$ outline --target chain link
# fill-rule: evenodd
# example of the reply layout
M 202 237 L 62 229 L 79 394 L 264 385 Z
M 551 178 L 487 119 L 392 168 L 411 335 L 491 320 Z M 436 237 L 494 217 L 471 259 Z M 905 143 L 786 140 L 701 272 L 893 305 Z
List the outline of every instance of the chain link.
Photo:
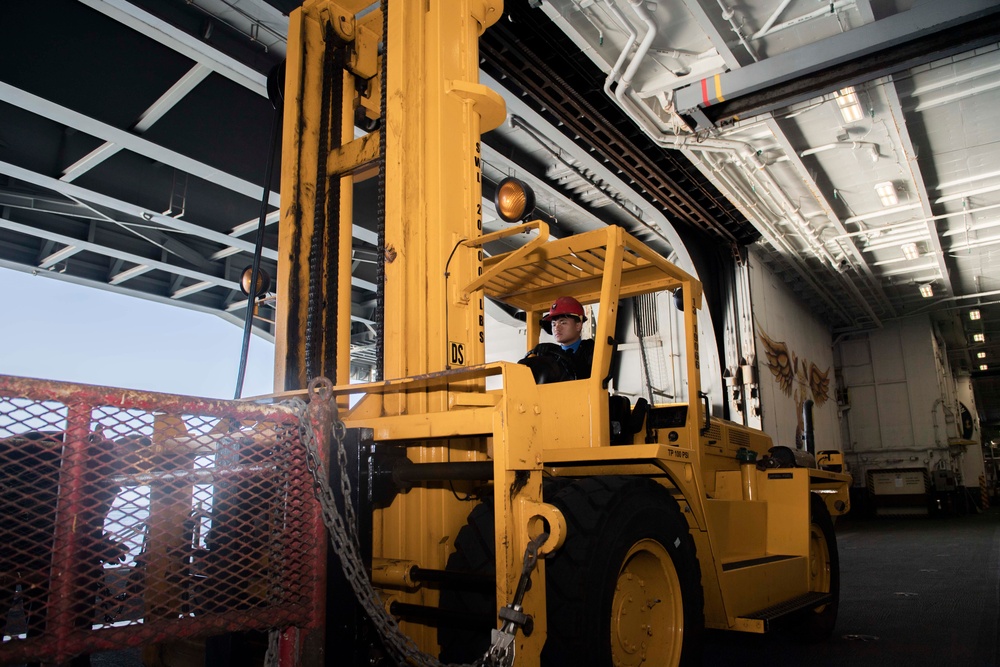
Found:
M 421 651 L 411 639 L 401 631 L 395 618 L 387 612 L 381 599 L 371 583 L 360 550 L 355 509 L 351 500 L 351 485 L 347 473 L 349 469 L 345 443 L 346 428 L 340 420 L 333 419 L 332 441 L 336 454 L 339 471 L 341 499 L 345 511 L 341 514 L 322 459 L 308 404 L 299 399 L 292 399 L 284 404 L 299 416 L 301 440 L 305 448 L 307 466 L 313 477 L 313 487 L 321 508 L 324 522 L 329 532 L 332 546 L 341 563 L 344 574 L 359 602 L 378 632 L 384 644 L 397 664 L 421 667 L 509 667 L 513 662 L 513 651 L 498 654 L 492 649 L 474 663 L 459 665 L 445 664 L 435 657 Z M 325 378 L 317 378 L 310 383 L 310 398 L 312 403 L 319 401 L 332 405 L 331 382 Z M 499 641 L 494 631 L 494 643 Z

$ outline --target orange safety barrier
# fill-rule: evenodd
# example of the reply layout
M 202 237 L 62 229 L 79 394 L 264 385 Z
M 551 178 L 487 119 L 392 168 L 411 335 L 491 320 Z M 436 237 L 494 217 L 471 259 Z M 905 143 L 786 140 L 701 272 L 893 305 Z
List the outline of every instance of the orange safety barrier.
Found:
M 27 662 L 62 662 L 75 655 L 232 631 L 316 627 L 321 624 L 326 544 L 300 437 L 300 414 L 286 406 L 212 400 L 92 386 L 0 376 L 0 664 Z

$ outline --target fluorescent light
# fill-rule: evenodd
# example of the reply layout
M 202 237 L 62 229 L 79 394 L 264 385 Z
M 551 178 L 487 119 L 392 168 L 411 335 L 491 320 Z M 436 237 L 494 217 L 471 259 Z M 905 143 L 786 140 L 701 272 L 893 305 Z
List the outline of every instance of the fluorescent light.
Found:
M 858 121 L 863 118 L 863 111 L 855 91 L 853 87 L 848 87 L 835 93 L 835 97 L 842 116 L 845 122 L 850 123 Z
M 985 335 L 982 333 L 978 333 L 973 335 L 973 338 L 974 342 L 985 342 Z
M 925 284 L 919 286 L 919 291 L 922 297 L 928 298 L 933 296 L 933 289 L 931 284 Z
M 982 359 L 984 359 L 986 356 L 986 352 L 982 352 L 982 351 L 977 353 L 977 358 Z
M 921 254 L 919 249 L 916 243 L 911 242 L 903 244 L 900 248 L 905 259 L 908 260 L 913 260 L 918 258 Z
M 984 364 L 982 364 L 979 366 L 979 370 L 983 371 L 988 370 L 988 365 Z
M 969 318 L 974 321 L 981 319 L 981 313 L 979 309 L 974 309 L 969 312 Z
M 890 181 L 878 183 L 874 187 L 877 194 L 883 207 L 888 207 L 897 205 L 899 202 L 895 184 Z

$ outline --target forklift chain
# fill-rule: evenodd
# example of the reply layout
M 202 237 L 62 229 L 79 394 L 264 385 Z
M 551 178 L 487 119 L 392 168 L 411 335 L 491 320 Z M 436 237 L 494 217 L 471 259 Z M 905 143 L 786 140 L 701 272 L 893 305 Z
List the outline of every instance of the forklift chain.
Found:
M 313 412 L 322 421 L 322 416 L 336 414 L 331 381 L 321 377 L 311 381 L 309 387 L 309 404 L 295 398 L 283 404 L 295 412 L 299 419 L 301 440 L 306 450 L 307 465 L 313 477 L 313 486 L 334 551 L 339 557 L 344 574 L 361 605 L 397 664 L 424 667 L 510 667 L 513 663 L 512 639 L 519 623 L 494 634 L 494 643 L 483 657 L 470 665 L 446 665 L 435 657 L 421 651 L 412 640 L 400 630 L 397 620 L 389 614 L 367 575 L 367 568 L 362 559 L 356 527 L 355 511 L 351 501 L 351 485 L 346 473 L 349 468 L 344 440 L 346 429 L 341 421 L 334 419 L 330 442 L 336 452 L 344 514 L 338 511 L 338 504 L 320 453 L 320 447 L 313 425 Z M 538 545 L 533 542 L 525 555 L 525 578 L 536 561 Z M 277 652 L 275 642 L 271 643 L 267 664 L 272 665 Z

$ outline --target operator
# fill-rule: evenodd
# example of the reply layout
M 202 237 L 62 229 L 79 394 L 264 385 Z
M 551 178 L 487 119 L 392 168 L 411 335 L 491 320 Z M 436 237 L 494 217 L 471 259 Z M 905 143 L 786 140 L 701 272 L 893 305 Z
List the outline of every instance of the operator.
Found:
M 577 380 L 590 377 L 591 368 L 594 350 L 594 343 L 592 339 L 581 339 L 583 324 L 587 319 L 582 306 L 578 300 L 569 296 L 561 296 L 551 306 L 549 310 L 542 318 L 543 328 L 550 330 L 556 342 L 564 352 L 571 356 Z

